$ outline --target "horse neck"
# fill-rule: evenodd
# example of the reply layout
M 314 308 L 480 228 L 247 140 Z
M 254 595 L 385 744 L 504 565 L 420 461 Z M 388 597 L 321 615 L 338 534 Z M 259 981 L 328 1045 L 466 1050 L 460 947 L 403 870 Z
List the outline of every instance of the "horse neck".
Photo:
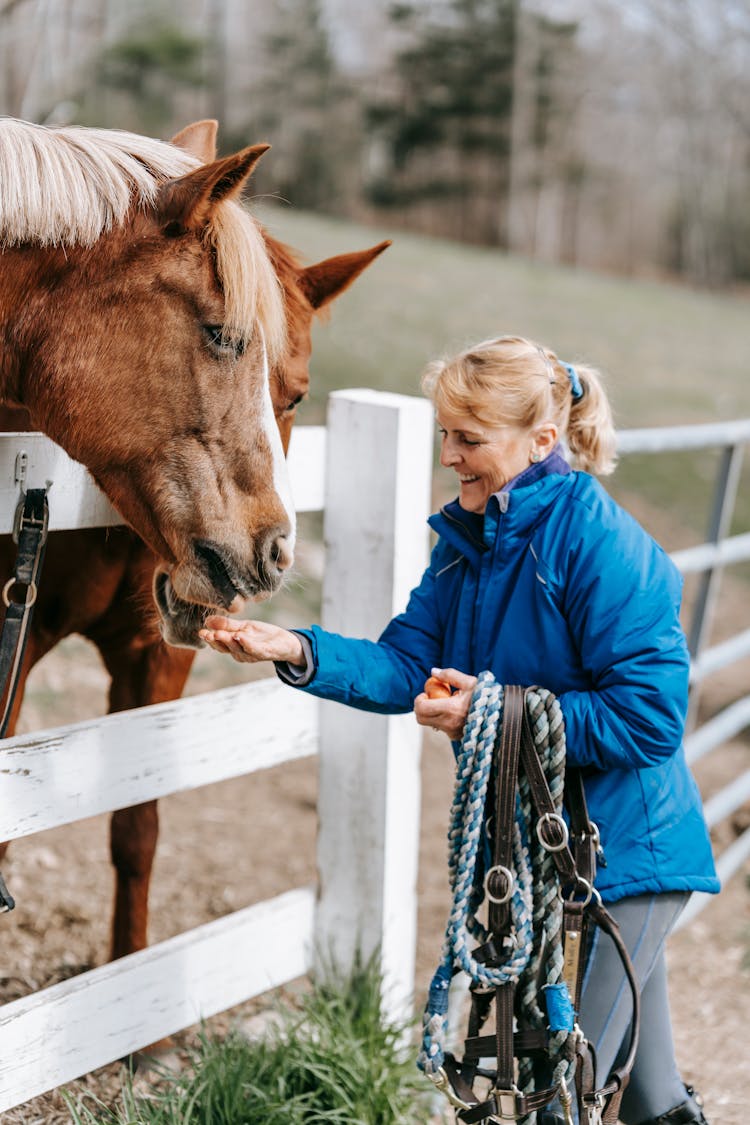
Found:
M 26 246 L 4 250 L 0 256 L 0 401 L 20 406 L 24 405 L 24 387 L 34 340 L 39 338 L 43 331 L 46 304 L 53 296 L 51 273 L 45 267 L 45 260 L 50 254 L 40 248 Z

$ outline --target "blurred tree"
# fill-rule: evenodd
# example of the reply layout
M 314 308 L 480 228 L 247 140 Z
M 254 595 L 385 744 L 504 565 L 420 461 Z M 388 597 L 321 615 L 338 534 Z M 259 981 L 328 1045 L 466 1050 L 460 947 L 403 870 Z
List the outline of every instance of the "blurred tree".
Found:
M 155 135 L 166 135 L 174 129 L 176 117 L 175 104 L 182 90 L 201 88 L 207 81 L 203 60 L 208 41 L 174 24 L 157 20 L 140 23 L 101 52 L 97 68 L 97 86 L 117 92 L 121 95 L 110 108 L 108 124 Z M 92 105 L 97 96 L 95 88 L 85 101 L 84 117 L 97 114 Z
M 370 100 L 366 118 L 380 152 L 380 166 L 372 173 L 368 187 L 371 200 L 378 207 L 405 208 L 414 224 L 468 241 L 508 246 L 508 212 L 511 178 L 514 85 L 520 0 L 441 0 L 428 6 L 413 3 L 393 5 L 390 13 L 392 22 L 404 30 L 404 45 L 395 53 L 389 85 Z
M 351 211 L 358 189 L 359 146 L 356 87 L 340 72 L 331 44 L 321 0 L 281 0 L 275 5 L 272 25 L 264 40 L 263 59 L 250 97 L 254 108 L 250 123 L 252 134 L 269 140 L 273 146 L 272 168 L 261 168 L 257 183 L 272 185 L 274 192 L 295 205 L 323 211 Z M 243 135 L 247 135 L 248 126 L 243 124 Z
M 524 231 L 511 231 L 511 245 L 535 256 L 546 251 L 543 228 L 546 211 L 554 213 L 555 246 L 552 256 L 570 263 L 577 262 L 582 189 L 590 172 L 581 148 L 579 111 L 584 87 L 580 76 L 585 73 L 585 60 L 578 42 L 579 26 L 578 22 L 554 20 L 543 14 L 530 11 L 522 14 L 519 50 L 515 81 L 515 107 L 513 193 L 525 215 Z

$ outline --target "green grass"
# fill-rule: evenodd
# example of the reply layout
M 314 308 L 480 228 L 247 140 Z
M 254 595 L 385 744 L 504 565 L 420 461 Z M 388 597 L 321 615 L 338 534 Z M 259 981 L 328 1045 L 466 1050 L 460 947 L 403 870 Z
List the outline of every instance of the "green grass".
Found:
M 316 984 L 297 1009 L 280 1008 L 280 1020 L 263 1039 L 252 1041 L 235 1032 L 223 1040 L 203 1034 L 185 1069 L 176 1074 L 167 1072 L 147 1095 L 136 1096 L 131 1083 L 123 1092 L 120 1105 L 111 1108 L 85 1095 L 75 1103 L 68 1097 L 71 1120 L 77 1125 L 352 1125 L 419 1125 L 429 1119 L 429 1099 L 426 1082 L 419 1077 L 411 1052 L 404 1057 L 402 1045 L 405 1028 L 384 1025 L 380 1017 L 380 977 L 373 961 L 344 977 L 334 974 Z
M 297 248 L 308 262 L 392 237 L 394 243 L 333 307 L 332 323 L 316 327 L 312 367 L 314 378 L 312 402 L 319 405 L 330 389 L 358 385 L 419 394 L 419 375 L 428 359 L 472 341 L 504 333 L 521 333 L 543 341 L 569 361 L 588 360 L 605 372 L 620 426 L 676 424 L 750 415 L 750 312 L 746 297 L 693 290 L 681 285 L 628 279 L 539 263 L 493 251 L 379 228 L 370 228 L 279 207 L 260 207 L 259 216 L 277 235 Z

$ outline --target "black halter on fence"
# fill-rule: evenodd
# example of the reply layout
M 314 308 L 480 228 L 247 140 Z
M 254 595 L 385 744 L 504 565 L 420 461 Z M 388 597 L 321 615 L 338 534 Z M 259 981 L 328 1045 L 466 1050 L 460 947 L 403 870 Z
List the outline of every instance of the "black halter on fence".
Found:
M 47 536 L 49 515 L 46 489 L 29 489 L 23 495 L 17 509 L 12 536 L 18 547 L 13 573 L 3 585 L 2 600 L 5 606 L 5 616 L 0 634 L 0 699 L 4 700 L 0 726 L 0 738 L 4 738 L 9 723 L 20 677 L 26 645 L 37 595 Z M 13 910 L 15 902 L 0 873 L 0 913 Z
M 456 1109 L 458 1119 L 468 1125 L 490 1121 L 535 1123 L 537 1112 L 558 1098 L 566 1123 L 572 1123 L 573 1097 L 584 1125 L 614 1124 L 635 1057 L 639 1027 L 640 997 L 633 967 L 617 926 L 594 887 L 597 857 L 601 857 L 598 830 L 589 819 L 580 771 L 565 767 L 564 725 L 558 701 L 549 691 L 499 686 L 489 672 L 481 674 L 473 697 L 459 757 L 450 836 L 450 872 L 454 898 L 441 963 L 430 988 L 420 1066 Z M 625 1061 L 597 1085 L 595 1053 L 577 1022 L 586 952 L 587 928 L 593 922 L 613 939 L 631 989 L 633 1009 L 629 1047 Z M 448 1024 L 448 988 L 452 976 L 462 968 L 471 978 L 471 1011 L 462 1060 L 444 1047 Z M 495 1001 L 495 1033 L 480 1034 Z M 488 903 L 486 927 L 476 917 L 485 897 Z M 571 828 L 562 817 L 563 793 Z M 469 953 L 469 936 L 480 943 Z M 481 1094 L 475 1087 L 480 1080 L 486 1088 Z

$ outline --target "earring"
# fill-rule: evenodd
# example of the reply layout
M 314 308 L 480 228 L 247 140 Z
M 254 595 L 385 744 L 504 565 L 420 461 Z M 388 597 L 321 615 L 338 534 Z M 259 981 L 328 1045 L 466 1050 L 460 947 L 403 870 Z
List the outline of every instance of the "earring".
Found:
M 532 450 L 529 455 L 529 459 L 531 463 L 538 463 L 541 459 L 541 453 L 537 450 Z

